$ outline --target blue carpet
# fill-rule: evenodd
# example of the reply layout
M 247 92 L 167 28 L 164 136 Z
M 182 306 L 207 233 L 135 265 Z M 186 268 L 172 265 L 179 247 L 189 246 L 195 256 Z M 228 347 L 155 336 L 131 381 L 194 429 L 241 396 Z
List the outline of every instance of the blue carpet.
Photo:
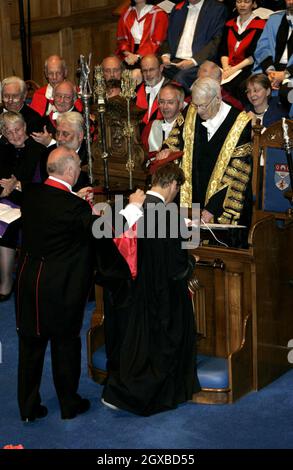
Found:
M 0 366 L 1 385 L 0 390 L 0 448 L 7 444 L 21 444 L 27 449 L 249 449 L 293 449 L 293 369 L 260 391 L 249 394 L 232 405 L 206 405 L 184 404 L 175 410 L 145 418 L 136 416 L 124 411 L 111 411 L 100 403 L 102 387 L 96 384 L 87 376 L 85 335 L 90 323 L 90 319 L 95 303 L 89 303 L 86 312 L 82 337 L 83 341 L 82 375 L 80 383 L 80 394 L 90 399 L 91 403 L 90 411 L 70 421 L 62 421 L 52 381 L 49 350 L 47 352 L 41 392 L 43 402 L 49 409 L 48 417 L 33 423 L 24 423 L 20 421 L 16 399 L 17 353 L 17 336 L 15 330 L 13 299 L 0 305 L 0 339 L 2 347 L 2 362 Z

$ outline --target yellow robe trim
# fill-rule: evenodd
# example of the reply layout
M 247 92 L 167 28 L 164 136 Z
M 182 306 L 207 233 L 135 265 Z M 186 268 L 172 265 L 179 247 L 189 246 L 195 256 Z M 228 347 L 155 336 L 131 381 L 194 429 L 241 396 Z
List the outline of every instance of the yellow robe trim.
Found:
M 182 186 L 180 192 L 180 207 L 192 207 L 192 162 L 193 156 L 194 138 L 195 122 L 197 113 L 196 109 L 191 102 L 186 116 L 185 121 L 183 132 L 184 147 L 181 167 L 183 170 L 186 178 L 185 182 Z
M 252 118 L 244 111 L 239 114 L 226 138 L 219 155 L 210 179 L 206 193 L 205 204 L 206 205 L 214 194 L 225 187 L 226 185 L 221 184 L 223 177 L 232 155 L 240 137 L 245 127 Z

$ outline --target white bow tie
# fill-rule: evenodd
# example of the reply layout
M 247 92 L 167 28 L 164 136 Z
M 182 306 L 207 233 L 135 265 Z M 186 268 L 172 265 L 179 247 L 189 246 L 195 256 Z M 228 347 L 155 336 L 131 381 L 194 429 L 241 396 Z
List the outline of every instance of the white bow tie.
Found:
M 169 131 L 170 131 L 172 127 L 172 123 L 164 122 L 162 122 L 162 129 L 164 132 Z
M 154 90 L 154 87 L 148 86 L 145 87 L 146 94 L 153 94 Z
M 58 116 L 59 118 L 59 113 L 60 112 L 56 111 L 52 113 L 52 120 L 55 120 L 53 121 L 57 120 Z

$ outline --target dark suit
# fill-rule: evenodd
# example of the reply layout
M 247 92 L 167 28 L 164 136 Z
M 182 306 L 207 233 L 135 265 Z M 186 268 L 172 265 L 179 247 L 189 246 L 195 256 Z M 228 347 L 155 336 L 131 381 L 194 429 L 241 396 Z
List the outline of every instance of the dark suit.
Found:
M 60 405 L 62 418 L 74 413 L 80 402 L 80 397 L 77 393 L 80 374 L 81 355 L 81 343 L 79 335 L 82 324 L 84 309 L 92 278 L 92 259 L 90 247 L 91 233 L 91 209 L 88 203 L 69 192 L 53 187 L 38 184 L 29 186 L 24 192 L 22 208 L 23 236 L 17 281 L 16 313 L 20 347 L 19 357 L 18 396 L 21 417 L 31 416 L 40 402 L 39 390 L 46 347 L 49 339 L 51 343 L 52 366 L 54 382 Z
M 205 0 L 201 8 L 195 30 L 192 39 L 192 51 L 193 57 L 199 66 L 206 60 L 215 60 L 218 48 L 227 16 L 227 12 L 225 6 L 221 3 L 215 0 Z M 176 61 L 175 57 L 184 28 L 188 12 L 189 1 L 183 1 L 174 7 L 170 15 L 168 33 L 168 44 L 169 48 L 168 52 L 170 53 L 172 62 Z M 198 67 L 193 67 L 187 70 L 179 70 L 174 66 L 164 68 L 164 75 L 169 78 L 173 79 L 182 84 L 185 88 L 189 88 L 195 79 Z
M 42 132 L 43 130 L 43 121 L 40 115 L 34 110 L 27 105 L 25 103 L 22 108 L 19 112 L 23 117 L 26 123 L 27 127 L 27 134 L 29 135 L 33 132 Z
M 77 192 L 81 189 L 87 186 L 90 186 L 90 182 L 88 173 L 86 172 L 87 171 L 81 170 L 80 174 L 76 183 L 72 188 L 73 192 Z M 81 163 L 81 167 L 82 167 L 87 164 L 87 155 L 86 142 L 84 139 L 77 153 L 80 159 Z M 57 147 L 56 143 L 46 148 L 46 157 L 42 162 L 42 175 L 46 175 L 45 176 L 42 180 L 46 179 L 48 176 L 47 172 L 46 167 L 47 160 L 50 153 L 57 148 Z

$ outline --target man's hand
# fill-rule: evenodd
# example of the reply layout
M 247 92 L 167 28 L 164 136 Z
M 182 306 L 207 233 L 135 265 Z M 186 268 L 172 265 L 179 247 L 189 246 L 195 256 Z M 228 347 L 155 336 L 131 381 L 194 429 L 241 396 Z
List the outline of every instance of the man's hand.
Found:
M 137 205 L 138 207 L 142 207 L 143 204 L 146 196 L 143 190 L 137 189 L 136 191 L 129 196 L 129 203 L 131 203 Z
M 126 53 L 125 54 L 125 62 L 129 65 L 133 65 L 139 61 L 139 55 L 131 53 L 132 52 L 128 52 Z
M 43 131 L 44 132 L 35 132 L 31 133 L 31 137 L 37 142 L 47 147 L 48 147 L 52 139 L 52 135 L 49 133 L 48 132 L 46 126 L 44 126 Z
M 169 149 L 164 149 L 162 150 L 156 154 L 156 160 L 161 160 L 165 159 L 169 156 L 172 151 Z
M 208 211 L 205 209 L 204 208 L 201 214 L 201 220 L 206 223 L 209 223 L 213 218 L 213 214 L 212 214 Z
M 79 197 L 87 201 L 92 204 L 94 199 L 93 187 L 85 187 L 83 188 L 82 188 L 75 194 Z
M 168 55 L 164 55 L 161 57 L 162 61 L 164 67 L 170 67 L 171 63 L 170 58 Z
M 273 70 L 268 72 L 268 77 L 271 83 L 272 88 L 274 89 L 278 89 L 285 78 L 285 72 L 283 71 L 275 71 Z
M 185 59 L 181 61 L 177 63 L 176 62 L 176 67 L 182 70 L 186 70 L 191 68 L 191 67 L 195 66 L 194 62 L 193 61 L 188 59 Z

